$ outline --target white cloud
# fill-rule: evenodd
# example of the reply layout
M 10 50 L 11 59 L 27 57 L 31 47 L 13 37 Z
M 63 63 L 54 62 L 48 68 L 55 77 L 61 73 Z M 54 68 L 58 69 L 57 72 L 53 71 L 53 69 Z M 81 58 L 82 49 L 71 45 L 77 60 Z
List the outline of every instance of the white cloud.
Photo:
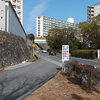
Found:
M 26 31 L 26 32 L 30 32 L 31 30 L 31 28 L 27 28 Z
M 31 12 L 29 14 L 28 24 L 28 28 L 26 29 L 26 33 L 33 33 L 33 30 L 35 33 L 35 27 L 36 17 L 39 16 L 46 10 L 47 6 L 47 2 L 44 2 L 47 0 L 43 0 L 43 2 L 42 2 L 36 6 L 34 7 L 33 8 Z M 40 0 L 40 1 L 41 1 L 42 0 Z

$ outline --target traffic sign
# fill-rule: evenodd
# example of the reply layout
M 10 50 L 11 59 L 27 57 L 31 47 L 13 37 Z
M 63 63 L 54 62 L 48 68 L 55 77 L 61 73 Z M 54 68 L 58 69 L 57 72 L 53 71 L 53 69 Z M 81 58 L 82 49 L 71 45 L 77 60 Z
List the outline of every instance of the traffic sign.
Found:
M 32 46 L 34 49 L 35 45 L 35 44 L 33 44 Z
M 69 45 L 62 45 L 62 62 L 67 61 L 65 60 L 69 61 Z

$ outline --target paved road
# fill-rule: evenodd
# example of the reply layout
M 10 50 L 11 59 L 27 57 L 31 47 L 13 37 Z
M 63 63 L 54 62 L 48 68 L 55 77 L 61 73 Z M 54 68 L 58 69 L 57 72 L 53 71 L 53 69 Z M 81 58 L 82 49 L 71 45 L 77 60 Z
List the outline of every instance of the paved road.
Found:
M 23 64 L 16 65 L 18 66 L 13 66 L 9 68 L 6 69 L 6 71 L 1 71 L 0 69 L 0 100 L 23 100 L 23 98 L 31 93 L 41 86 L 55 75 L 58 71 L 59 69 L 60 71 L 61 67 L 57 65 L 56 64 L 51 62 L 44 59 L 39 58 L 38 60 L 34 62 L 28 63 L 21 65 Z
M 97 65 L 98 67 L 96 68 L 100 69 L 100 61 L 93 60 L 89 59 L 85 59 L 73 57 L 69 57 L 69 60 L 75 60 L 79 62 L 79 64 L 86 64 L 94 66 Z M 41 55 L 41 57 L 45 57 L 46 59 L 50 59 L 59 63 L 62 63 L 60 62 L 62 59 L 62 55 L 58 55 L 54 56 L 50 55 L 47 53 L 42 53 L 42 51 L 37 52 L 38 55 Z
M 14 66 L 11 67 L 6 69 L 6 71 L 0 71 L 0 100 L 23 100 L 23 98 L 33 92 L 38 88 L 41 86 L 55 75 L 61 68 L 60 65 L 61 67 L 61 55 L 51 56 L 47 54 L 49 53 L 43 53 L 40 51 L 36 54 L 40 57 L 39 58 L 37 61 L 29 63 L 21 64 Z M 80 63 L 94 65 L 99 65 L 100 67 L 100 61 L 91 60 L 87 59 L 81 59 L 73 57 L 70 57 L 70 60 L 78 60 L 79 62 Z

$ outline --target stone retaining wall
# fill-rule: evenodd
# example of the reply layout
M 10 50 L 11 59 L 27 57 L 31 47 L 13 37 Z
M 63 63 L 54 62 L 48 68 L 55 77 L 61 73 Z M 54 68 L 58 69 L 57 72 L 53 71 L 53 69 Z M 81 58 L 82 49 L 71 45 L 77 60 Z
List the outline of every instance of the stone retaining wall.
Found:
M 39 43 L 40 46 L 45 49 L 50 49 L 50 48 L 47 43 Z
M 32 52 L 32 47 L 30 47 L 28 46 L 23 38 L 14 34 L 3 31 L 0 31 L 0 67 L 3 67 L 12 65 L 20 63 L 25 60 L 28 59 L 30 59 L 32 57 L 32 53 L 31 50 Z
M 50 49 L 50 45 L 49 47 L 47 43 L 38 43 L 38 45 L 44 49 Z M 36 45 L 35 49 L 36 48 L 37 49 L 41 49 Z

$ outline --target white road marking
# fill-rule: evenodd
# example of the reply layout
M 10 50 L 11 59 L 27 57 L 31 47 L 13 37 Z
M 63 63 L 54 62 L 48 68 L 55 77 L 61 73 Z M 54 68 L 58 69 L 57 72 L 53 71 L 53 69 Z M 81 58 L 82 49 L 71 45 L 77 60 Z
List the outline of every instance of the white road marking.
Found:
M 55 64 L 61 67 L 62 67 L 62 64 L 58 62 L 47 58 L 43 56 L 37 54 L 40 58 L 46 60 Z

